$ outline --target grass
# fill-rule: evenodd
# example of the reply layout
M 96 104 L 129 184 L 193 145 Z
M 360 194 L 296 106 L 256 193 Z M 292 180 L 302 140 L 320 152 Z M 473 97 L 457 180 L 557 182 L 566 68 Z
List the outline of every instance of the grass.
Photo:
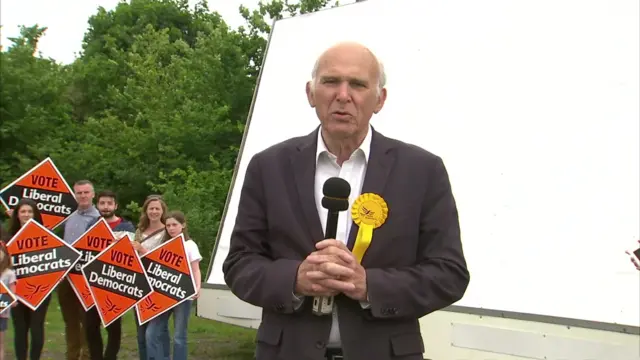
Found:
M 194 305 L 189 323 L 189 359 L 194 360 L 214 359 L 219 360 L 254 360 L 254 346 L 255 330 L 241 328 L 214 321 L 196 317 Z M 47 315 L 45 329 L 45 342 L 43 354 L 40 360 L 58 360 L 65 359 L 66 344 L 65 339 L 64 324 L 57 299 L 57 294 L 54 293 Z M 134 311 L 130 310 L 123 316 L 122 343 L 118 358 L 125 360 L 138 360 L 138 355 Z M 13 337 L 11 321 L 9 327 L 5 341 L 6 356 L 9 360 L 14 358 Z M 106 331 L 103 330 L 103 338 L 106 344 Z M 169 330 L 173 331 L 173 322 L 171 321 Z

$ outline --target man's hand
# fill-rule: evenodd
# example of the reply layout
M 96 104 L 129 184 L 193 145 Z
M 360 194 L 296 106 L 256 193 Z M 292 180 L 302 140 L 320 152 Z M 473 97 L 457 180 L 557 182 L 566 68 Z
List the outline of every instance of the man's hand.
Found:
M 305 259 L 298 268 L 294 293 L 299 296 L 301 295 L 306 296 L 328 296 L 328 297 L 337 295 L 339 292 L 325 287 L 319 282 L 309 278 L 308 274 L 317 270 L 317 266 L 309 261 L 309 257 L 313 256 L 314 252 Z
M 364 269 L 358 262 L 356 258 L 342 242 L 332 239 L 327 239 L 316 244 L 317 251 L 313 253 L 305 260 L 316 267 L 307 273 L 308 278 L 327 289 L 343 293 L 347 296 L 355 300 L 362 301 L 367 301 L 366 273 Z

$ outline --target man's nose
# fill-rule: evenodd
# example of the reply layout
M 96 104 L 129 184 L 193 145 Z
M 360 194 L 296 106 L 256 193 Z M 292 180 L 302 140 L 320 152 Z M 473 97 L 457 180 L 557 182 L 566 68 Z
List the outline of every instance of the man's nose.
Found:
M 337 99 L 342 102 L 348 102 L 350 98 L 350 87 L 348 83 L 349 82 L 342 82 L 338 88 Z

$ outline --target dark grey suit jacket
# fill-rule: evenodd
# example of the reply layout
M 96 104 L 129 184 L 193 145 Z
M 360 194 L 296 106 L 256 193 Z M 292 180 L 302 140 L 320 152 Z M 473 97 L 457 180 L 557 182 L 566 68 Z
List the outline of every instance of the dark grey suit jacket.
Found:
M 367 283 L 370 308 L 365 311 L 358 302 L 343 295 L 336 297 L 343 350 L 347 360 L 422 359 L 424 348 L 418 320 L 425 315 L 448 306 L 462 298 L 470 279 L 462 249 L 457 210 L 445 166 L 439 157 L 418 147 L 385 137 L 373 130 L 371 151 L 362 191 L 380 194 L 388 204 L 389 214 L 385 223 L 374 231 L 372 242 L 362 261 L 367 274 Z M 235 227 L 231 236 L 229 253 L 223 265 L 225 281 L 237 297 L 263 309 L 262 321 L 257 333 L 256 360 L 319 360 L 323 358 L 331 326 L 331 316 L 318 317 L 311 313 L 312 302 L 309 298 L 299 310 L 294 310 L 292 294 L 298 266 L 308 254 L 315 251 L 314 244 L 324 238 L 314 196 L 317 129 L 309 135 L 291 139 L 275 145 L 257 154 L 250 160 L 243 185 Z M 353 225 L 347 246 L 352 250 L 358 227 Z

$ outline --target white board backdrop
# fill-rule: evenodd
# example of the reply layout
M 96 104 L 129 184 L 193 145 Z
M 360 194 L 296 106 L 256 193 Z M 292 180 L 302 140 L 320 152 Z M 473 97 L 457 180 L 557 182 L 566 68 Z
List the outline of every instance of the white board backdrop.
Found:
M 460 212 L 464 247 L 472 277 L 467 293 L 456 305 L 639 326 L 640 280 L 623 250 L 636 247 L 640 229 L 639 9 L 638 0 L 449 0 L 371 0 L 280 21 L 274 27 L 235 183 L 208 282 L 224 286 L 222 265 L 227 253 L 246 167 L 252 155 L 278 142 L 311 132 L 318 123 L 303 91 L 316 57 L 327 47 L 341 40 L 356 40 L 370 46 L 386 64 L 389 98 L 381 113 L 373 118 L 372 125 L 382 133 L 420 146 L 442 157 L 447 165 Z

